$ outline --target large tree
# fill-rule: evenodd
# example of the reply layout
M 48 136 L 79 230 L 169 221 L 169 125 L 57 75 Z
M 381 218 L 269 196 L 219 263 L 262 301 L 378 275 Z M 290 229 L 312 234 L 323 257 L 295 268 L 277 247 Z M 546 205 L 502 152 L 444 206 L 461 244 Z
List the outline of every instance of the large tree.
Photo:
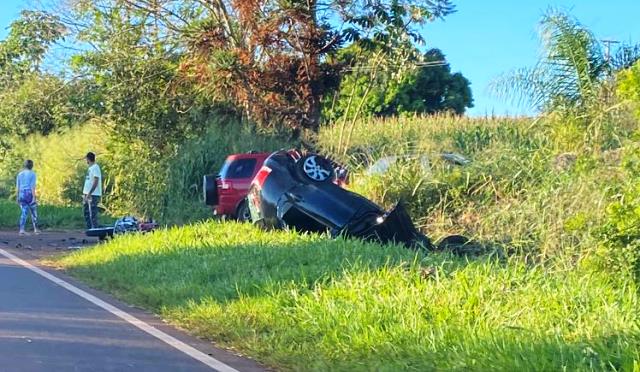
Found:
M 446 16 L 454 10 L 450 0 L 334 0 L 330 1 L 302 0 L 191 0 L 191 7 L 185 7 L 183 2 L 171 0 L 125 0 L 130 6 L 157 14 L 165 30 L 177 33 L 187 41 L 188 52 L 181 65 L 182 76 L 200 85 L 216 100 L 229 100 L 241 108 L 253 120 L 261 124 L 282 123 L 291 127 L 317 129 L 320 121 L 321 101 L 327 89 L 335 85 L 339 66 L 327 63 L 328 56 L 348 43 L 358 40 L 362 43 L 392 49 L 396 43 L 422 40 L 417 30 L 427 21 Z
M 58 17 L 45 12 L 27 10 L 22 12 L 20 17 L 11 24 L 8 36 L 0 42 L 0 88 L 5 88 L 30 74 L 40 72 L 40 66 L 50 46 L 62 38 L 66 30 L 64 26 Z
M 59 18 L 46 12 L 34 11 L 23 11 L 18 19 L 11 23 L 7 37 L 0 41 L 0 147 L 9 147 L 8 139 L 14 136 L 25 136 L 32 133 L 46 134 L 66 122 L 68 118 L 65 97 L 71 92 L 63 80 L 52 74 L 42 71 L 41 66 L 49 47 L 63 38 L 66 30 Z

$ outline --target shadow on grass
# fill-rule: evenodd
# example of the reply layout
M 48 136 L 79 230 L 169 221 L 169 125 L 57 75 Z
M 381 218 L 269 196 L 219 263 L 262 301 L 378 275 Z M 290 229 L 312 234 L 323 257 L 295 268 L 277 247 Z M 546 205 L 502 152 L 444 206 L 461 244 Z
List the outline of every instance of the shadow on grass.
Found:
M 205 297 L 220 302 L 235 300 L 242 296 L 263 296 L 287 286 L 312 289 L 318 283 L 326 283 L 343 276 L 344 272 L 372 271 L 385 266 L 410 265 L 423 259 L 423 255 L 399 247 L 378 245 L 344 240 L 329 240 L 317 242 L 297 241 L 293 243 L 272 243 L 260 244 L 181 247 L 168 251 L 122 254 L 109 261 L 90 264 L 75 265 L 69 269 L 71 273 L 103 289 L 112 291 L 137 304 L 157 309 L 161 306 L 180 306 L 191 301 L 199 301 Z

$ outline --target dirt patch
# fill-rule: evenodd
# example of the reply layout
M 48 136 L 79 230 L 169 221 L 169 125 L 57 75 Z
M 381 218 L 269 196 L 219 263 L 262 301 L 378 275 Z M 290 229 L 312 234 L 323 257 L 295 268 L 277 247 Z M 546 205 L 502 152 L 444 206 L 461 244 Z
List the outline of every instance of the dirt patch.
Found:
M 71 251 L 84 248 L 95 244 L 98 242 L 97 238 L 91 238 L 86 236 L 84 232 L 76 231 L 42 231 L 39 235 L 29 234 L 25 236 L 20 236 L 17 231 L 0 231 L 0 248 L 12 251 L 17 251 L 21 253 L 21 256 L 27 256 L 36 259 L 62 253 L 67 253 Z

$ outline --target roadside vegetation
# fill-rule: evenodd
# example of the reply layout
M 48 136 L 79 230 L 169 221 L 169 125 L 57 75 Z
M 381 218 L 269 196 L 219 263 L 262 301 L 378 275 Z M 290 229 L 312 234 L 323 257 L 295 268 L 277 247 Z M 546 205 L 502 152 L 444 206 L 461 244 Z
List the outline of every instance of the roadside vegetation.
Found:
M 640 345 L 637 288 L 628 273 L 600 270 L 587 260 L 576 265 L 568 261 L 551 265 L 529 263 L 518 257 L 501 260 L 493 254 L 469 260 L 444 254 L 418 255 L 401 247 L 376 245 L 287 232 L 263 232 L 249 225 L 208 223 L 160 231 L 148 236 L 126 236 L 99 247 L 76 253 L 57 262 L 72 274 L 131 303 L 151 309 L 169 321 L 215 342 L 241 351 L 269 365 L 285 370 L 420 370 L 431 369 L 512 370 L 607 369 L 630 370 L 638 367 Z
M 126 235 L 51 262 L 70 273 L 129 302 L 153 310 L 167 320 L 205 338 L 247 354 L 275 368 L 287 370 L 489 370 L 638 370 L 640 366 L 640 253 L 640 131 L 640 47 L 623 46 L 606 55 L 598 38 L 571 16 L 550 9 L 541 20 L 543 52 L 537 65 L 507 73 L 494 83 L 495 92 L 533 105 L 541 113 L 529 118 L 471 118 L 460 115 L 473 104 L 467 79 L 449 68 L 441 51 L 418 52 L 419 35 L 413 26 L 450 15 L 454 8 L 448 0 L 387 2 L 333 1 L 321 9 L 294 2 L 245 2 L 159 1 L 165 6 L 152 9 L 146 0 L 81 1 L 55 14 L 26 12 L 0 47 L 0 196 L 11 201 L 15 173 L 26 156 L 35 160 L 43 220 L 53 228 L 81 223 L 78 194 L 85 169 L 80 159 L 87 150 L 95 150 L 106 175 L 105 207 L 110 215 L 135 214 L 171 226 L 148 235 Z M 452 233 L 471 237 L 474 247 L 463 256 L 409 251 L 403 248 L 285 232 L 264 232 L 247 225 L 205 221 L 212 215 L 202 202 L 201 176 L 215 172 L 228 153 L 286 148 L 295 145 L 317 150 L 347 165 L 351 172 L 351 189 L 387 207 L 402 199 L 421 230 L 435 240 Z M 47 50 L 61 40 L 62 34 L 96 47 L 82 49 L 67 62 L 69 79 L 40 70 Z M 5 201 L 0 203 L 0 226 L 14 226 L 18 208 Z M 324 15 L 341 18 L 348 27 L 338 31 L 330 24 L 304 22 Z M 371 172 L 369 167 L 381 158 L 399 156 L 386 172 Z M 310 42 L 280 47 L 297 30 Z M 470 163 L 456 165 L 441 156 L 447 153 L 461 154 Z

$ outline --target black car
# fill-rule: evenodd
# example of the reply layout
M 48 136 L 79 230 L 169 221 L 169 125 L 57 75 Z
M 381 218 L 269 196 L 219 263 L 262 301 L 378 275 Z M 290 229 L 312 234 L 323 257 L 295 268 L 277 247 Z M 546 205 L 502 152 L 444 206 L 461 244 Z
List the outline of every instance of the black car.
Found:
M 391 211 L 386 211 L 366 198 L 343 188 L 337 180 L 345 177 L 344 170 L 320 155 L 311 153 L 303 155 L 297 150 L 275 152 L 267 158 L 253 180 L 247 198 L 252 221 L 266 228 L 292 228 L 299 231 L 316 232 L 330 232 L 332 236 L 345 236 L 378 241 L 384 243 L 394 242 L 403 244 L 409 247 L 431 249 L 431 243 L 427 237 L 417 231 L 402 204 L 397 204 Z

